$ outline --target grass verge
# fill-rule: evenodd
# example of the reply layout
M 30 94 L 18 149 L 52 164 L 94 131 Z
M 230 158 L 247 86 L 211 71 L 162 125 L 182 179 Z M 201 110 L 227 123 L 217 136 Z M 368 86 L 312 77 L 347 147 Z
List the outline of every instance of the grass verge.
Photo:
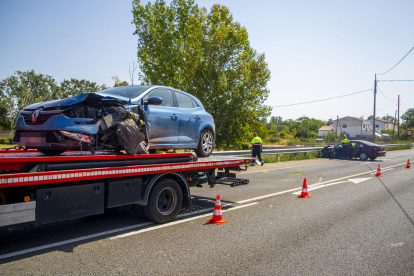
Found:
M 386 150 L 387 152 L 392 151 L 400 150 L 411 149 L 412 147 L 412 145 L 398 145 L 400 146 L 390 147 L 386 147 Z
M 278 159 L 278 155 L 266 155 L 262 156 L 264 162 L 267 163 L 274 163 L 287 161 L 300 160 L 314 159 L 322 157 L 321 153 L 319 152 L 310 152 L 308 153 L 304 153 L 284 154 L 280 154 L 279 157 L 279 161 Z

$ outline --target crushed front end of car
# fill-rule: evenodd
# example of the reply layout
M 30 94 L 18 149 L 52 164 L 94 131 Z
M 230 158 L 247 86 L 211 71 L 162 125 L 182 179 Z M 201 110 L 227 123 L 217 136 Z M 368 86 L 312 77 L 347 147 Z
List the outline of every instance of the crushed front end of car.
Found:
M 37 149 L 41 152 L 52 155 L 59 154 L 66 150 L 88 150 L 93 153 L 97 150 L 110 150 L 119 151 L 123 149 L 129 154 L 137 154 L 148 153 L 148 140 L 146 118 L 142 105 L 129 105 L 129 99 L 121 97 L 111 96 L 97 93 L 86 93 L 65 99 L 29 105 L 21 111 L 14 128 L 15 132 L 14 142 L 20 146 L 29 149 Z

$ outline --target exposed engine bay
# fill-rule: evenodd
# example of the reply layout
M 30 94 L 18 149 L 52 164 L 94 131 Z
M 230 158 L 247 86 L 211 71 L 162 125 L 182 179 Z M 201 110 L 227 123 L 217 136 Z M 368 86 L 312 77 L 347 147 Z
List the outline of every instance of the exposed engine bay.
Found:
M 136 105 L 134 106 L 110 106 L 98 108 L 84 106 L 74 107 L 69 110 L 66 110 L 63 114 L 71 118 L 89 118 L 94 120 L 91 123 L 99 125 L 99 131 L 95 136 L 91 136 L 89 141 L 88 139 L 82 140 L 83 137 L 79 137 L 78 141 L 80 142 L 87 143 L 92 151 L 97 150 L 104 150 L 106 149 L 118 151 L 123 149 L 129 154 L 137 154 L 148 153 L 148 143 L 145 113 L 141 106 Z
M 129 154 L 143 154 L 148 153 L 148 132 L 145 113 L 141 105 L 129 105 L 124 101 L 108 97 L 103 97 L 90 92 L 88 95 L 81 100 L 73 104 L 54 104 L 44 105 L 35 109 L 25 108 L 20 114 L 26 125 L 26 130 L 29 126 L 31 131 L 19 131 L 19 120 L 16 125 L 16 133 L 14 141 L 26 148 L 36 148 L 45 154 L 62 152 L 67 149 L 76 150 L 89 150 L 93 153 L 97 150 L 110 150 L 119 151 L 124 150 Z

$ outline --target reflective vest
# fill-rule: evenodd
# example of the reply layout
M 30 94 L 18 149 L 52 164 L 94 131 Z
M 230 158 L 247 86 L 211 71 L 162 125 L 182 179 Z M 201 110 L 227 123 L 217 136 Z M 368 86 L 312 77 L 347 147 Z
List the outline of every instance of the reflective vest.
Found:
M 341 143 L 346 144 L 348 144 L 350 141 L 349 140 L 345 138 L 345 139 L 342 140 Z
M 253 138 L 251 142 L 251 144 L 255 145 L 259 145 L 262 144 L 262 139 L 259 137 L 257 136 Z

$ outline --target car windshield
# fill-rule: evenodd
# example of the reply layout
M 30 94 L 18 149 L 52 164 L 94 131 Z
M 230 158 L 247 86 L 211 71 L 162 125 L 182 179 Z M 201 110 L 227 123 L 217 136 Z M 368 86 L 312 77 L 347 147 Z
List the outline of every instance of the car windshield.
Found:
M 126 86 L 116 87 L 108 89 L 101 91 L 99 91 L 100 94 L 104 94 L 113 95 L 124 97 L 132 99 L 137 97 L 139 96 L 148 89 L 152 87 L 150 86 L 140 86 L 136 85 L 138 86 Z

